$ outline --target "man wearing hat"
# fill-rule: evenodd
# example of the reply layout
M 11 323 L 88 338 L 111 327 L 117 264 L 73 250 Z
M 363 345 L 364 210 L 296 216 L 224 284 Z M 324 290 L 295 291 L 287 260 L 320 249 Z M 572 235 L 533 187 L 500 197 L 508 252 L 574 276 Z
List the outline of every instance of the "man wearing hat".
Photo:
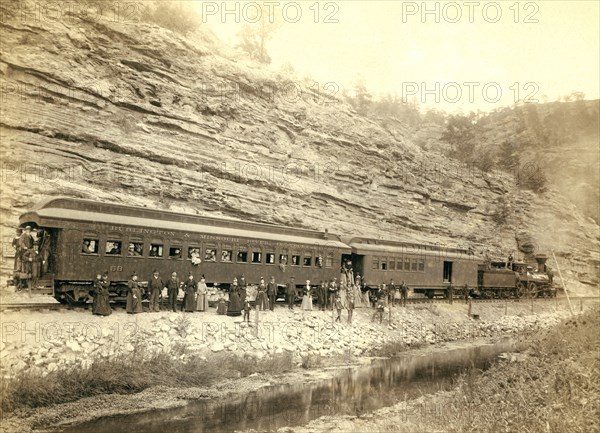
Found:
M 270 310 L 273 311 L 277 295 L 277 285 L 275 281 L 275 277 L 271 276 L 270 282 L 268 283 L 267 292 Z
M 162 292 L 164 285 L 163 281 L 159 277 L 159 272 L 155 269 L 151 278 L 148 283 L 148 290 L 150 295 L 149 312 L 160 312 L 160 300 Z
M 329 286 L 329 306 L 330 304 L 333 311 L 335 298 L 338 292 L 337 279 L 335 278 L 334 277 Z
M 171 308 L 173 312 L 176 312 L 176 303 L 180 285 L 180 281 L 177 277 L 177 273 L 172 271 L 171 277 L 166 283 L 167 290 L 169 303 L 169 308 Z
M 141 289 L 138 282 L 138 277 L 136 272 L 133 272 L 132 276 L 128 283 L 128 290 L 126 308 L 126 312 L 130 314 L 134 314 L 143 312 L 142 303 L 142 298 Z
M 293 309 L 294 305 L 294 302 L 296 294 L 296 285 L 294 280 L 294 276 L 290 277 L 290 281 L 286 286 L 286 298 L 288 306 L 289 309 Z

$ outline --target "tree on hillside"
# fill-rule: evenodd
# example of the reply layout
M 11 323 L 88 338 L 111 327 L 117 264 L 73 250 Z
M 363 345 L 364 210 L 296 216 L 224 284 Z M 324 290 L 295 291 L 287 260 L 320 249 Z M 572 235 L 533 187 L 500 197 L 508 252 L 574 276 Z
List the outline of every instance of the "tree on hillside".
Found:
M 475 146 L 475 126 L 471 118 L 461 115 L 456 115 L 449 118 L 446 129 L 442 134 L 441 139 L 451 145 L 451 155 L 463 161 L 468 161 L 472 159 L 473 153 Z
M 267 64 L 271 64 L 271 58 L 267 51 L 267 43 L 273 36 L 276 31 L 280 27 L 281 23 L 275 20 L 275 14 L 273 8 L 268 8 L 255 2 L 254 14 L 250 13 L 248 19 L 253 22 L 244 24 L 241 30 L 238 34 L 240 41 L 236 47 L 240 48 L 253 59 L 261 63 Z
M 518 150 L 517 146 L 514 142 L 510 141 L 504 141 L 501 145 L 498 154 L 498 164 L 499 168 L 506 171 L 511 172 L 515 170 L 519 163 Z
M 353 103 L 354 107 L 359 114 L 366 116 L 372 103 L 372 94 L 368 91 L 364 77 L 359 76 L 356 81 L 354 88 L 354 94 Z

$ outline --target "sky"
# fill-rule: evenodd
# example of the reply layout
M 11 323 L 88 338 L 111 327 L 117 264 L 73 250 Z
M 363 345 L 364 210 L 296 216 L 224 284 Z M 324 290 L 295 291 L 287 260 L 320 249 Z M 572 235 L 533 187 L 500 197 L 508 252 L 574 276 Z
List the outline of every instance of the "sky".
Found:
M 600 28 L 599 1 L 473 2 L 352 1 L 246 2 L 196 2 L 205 23 L 226 43 L 235 45 L 237 33 L 243 24 L 254 19 L 257 4 L 272 8 L 279 27 L 268 44 L 268 51 L 273 60 L 271 68 L 278 70 L 286 63 L 291 64 L 300 78 L 310 75 L 321 88 L 336 89 L 352 89 L 358 78 L 362 77 L 370 91 L 377 95 L 389 93 L 417 101 L 424 109 L 435 108 L 449 112 L 488 111 L 515 103 L 551 101 L 575 91 L 585 92 L 586 99 L 598 99 L 600 92 Z

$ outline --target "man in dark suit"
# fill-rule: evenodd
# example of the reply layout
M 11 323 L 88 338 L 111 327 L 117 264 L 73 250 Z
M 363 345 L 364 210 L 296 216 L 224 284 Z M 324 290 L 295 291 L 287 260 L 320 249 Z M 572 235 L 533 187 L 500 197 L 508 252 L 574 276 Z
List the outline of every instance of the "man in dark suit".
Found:
M 153 277 L 149 280 L 147 288 L 150 296 L 149 312 L 156 312 L 160 311 L 160 300 L 164 283 L 159 277 L 159 272 L 156 270 L 153 271 Z
M 177 273 L 173 272 L 170 279 L 168 280 L 166 284 L 169 302 L 169 306 L 173 312 L 176 312 L 176 303 L 180 285 L 179 279 L 177 277 Z
M 273 276 L 272 276 L 269 283 L 268 282 L 267 291 L 267 295 L 268 297 L 270 310 L 273 311 L 274 309 L 275 302 L 277 297 L 277 285 L 275 281 L 275 277 Z
M 288 306 L 289 309 L 293 309 L 295 297 L 296 295 L 296 287 L 294 279 L 294 277 L 291 277 L 289 282 L 287 283 L 286 288 L 286 299 Z

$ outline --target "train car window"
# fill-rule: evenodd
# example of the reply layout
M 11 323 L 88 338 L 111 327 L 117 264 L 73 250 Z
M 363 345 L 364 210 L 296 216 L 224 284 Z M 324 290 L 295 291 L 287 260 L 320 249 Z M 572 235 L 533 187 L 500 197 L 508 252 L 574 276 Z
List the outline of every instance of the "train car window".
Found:
M 410 259 L 406 258 L 404 260 L 404 271 L 410 271 Z
M 230 263 L 233 261 L 233 249 L 228 245 L 224 246 L 221 252 L 221 262 Z
M 201 250 L 200 246 L 189 246 L 187 256 L 188 260 L 191 260 L 192 264 L 197 265 L 201 263 Z
M 86 255 L 94 254 L 98 254 L 99 240 L 97 239 L 89 238 L 85 238 L 83 239 L 82 248 L 82 254 L 88 254 Z
M 236 259 L 238 263 L 247 263 L 248 259 L 248 254 L 246 248 L 247 247 L 238 247 L 237 259 Z
M 418 263 L 418 270 L 420 271 L 424 271 L 425 269 L 425 261 L 422 259 L 420 259 Z
M 259 251 L 253 251 L 252 254 L 252 263 L 261 263 L 262 259 L 262 253 Z
M 216 262 L 217 260 L 217 251 L 216 246 L 208 246 L 205 250 L 205 262 Z
M 310 256 L 305 256 L 303 259 L 303 266 L 308 266 L 306 267 L 312 266 L 312 257 Z
M 140 242 L 133 241 L 128 243 L 127 256 L 130 257 L 142 257 L 143 253 L 143 244 L 144 243 Z
M 269 264 L 275 264 L 275 253 L 266 253 L 266 263 Z
M 390 259 L 389 262 L 389 270 L 395 270 L 395 261 L 394 259 Z
M 319 266 L 317 267 L 322 268 L 324 264 L 324 261 L 322 256 L 318 256 L 316 259 L 316 266 Z
M 288 259 L 288 255 L 286 254 L 280 254 L 279 257 L 279 263 L 285 265 L 287 265 Z
M 151 243 L 150 246 L 149 257 L 160 258 L 164 257 L 163 256 L 163 244 Z
M 122 242 L 117 240 L 107 240 L 106 245 L 106 255 L 121 255 L 122 247 Z
M 300 255 L 292 255 L 292 261 L 291 265 L 294 266 L 300 266 Z
M 374 270 L 378 270 L 379 268 L 379 258 L 373 258 L 372 265 L 372 269 Z
M 333 253 L 328 253 L 326 258 L 325 261 L 325 267 L 328 268 L 332 268 L 333 266 Z
M 411 262 L 411 271 L 417 271 L 418 269 L 418 264 L 416 259 L 413 259 Z
M 380 270 L 384 270 L 383 271 L 387 270 L 387 259 L 385 258 L 381 258 L 380 265 Z
M 181 259 L 182 257 L 182 247 L 178 246 L 171 246 L 169 249 L 169 258 L 172 259 Z

